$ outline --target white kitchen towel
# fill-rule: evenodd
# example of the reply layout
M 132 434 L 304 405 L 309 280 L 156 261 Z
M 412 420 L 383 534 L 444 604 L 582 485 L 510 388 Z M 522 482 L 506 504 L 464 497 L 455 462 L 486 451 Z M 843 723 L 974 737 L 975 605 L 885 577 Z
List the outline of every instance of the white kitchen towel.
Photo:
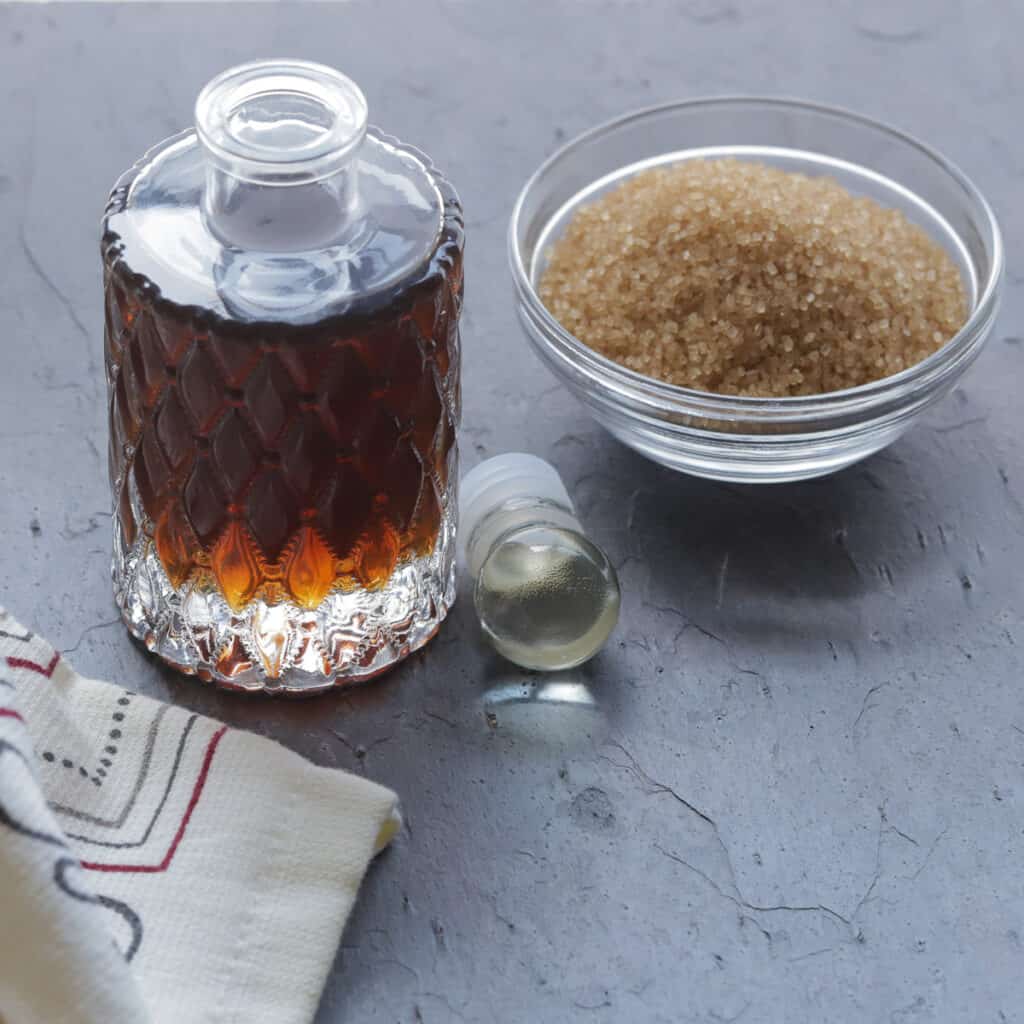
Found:
M 370 860 L 391 839 L 399 825 L 395 793 L 358 776 L 315 766 L 270 740 L 226 727 L 210 719 L 77 674 L 45 640 L 28 632 L 0 609 L 0 1021 L 7 1024 L 305 1024 L 311 1020 L 356 892 Z

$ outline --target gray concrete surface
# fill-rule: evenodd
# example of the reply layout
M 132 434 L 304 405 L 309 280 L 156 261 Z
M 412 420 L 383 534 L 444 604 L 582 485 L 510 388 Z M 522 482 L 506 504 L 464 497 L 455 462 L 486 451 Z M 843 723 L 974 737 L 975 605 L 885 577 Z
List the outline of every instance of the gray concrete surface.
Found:
M 1024 1020 L 1024 704 L 1021 667 L 1024 468 L 1019 390 L 1024 360 L 1024 202 L 1022 7 L 1007 3 L 694 0 L 688 3 L 357 1 L 338 5 L 11 6 L 0 9 L 0 319 L 0 595 L 20 619 L 45 632 L 82 668 L 273 736 L 319 762 L 364 772 L 402 794 L 409 827 L 370 873 L 323 997 L 317 1023 L 362 1022 L 1002 1022 Z M 466 465 L 510 447 L 540 452 L 560 467 L 590 529 L 619 566 L 625 595 L 621 628 L 603 655 L 572 677 L 548 680 L 520 673 L 481 647 L 466 592 L 434 644 L 371 688 L 297 705 L 224 697 L 152 664 L 115 621 L 107 574 L 109 552 L 97 219 L 109 185 L 149 144 L 190 121 L 194 93 L 219 68 L 239 60 L 284 53 L 340 65 L 365 86 L 375 122 L 430 151 L 462 191 L 469 222 L 463 444 Z M 688 480 L 644 462 L 595 428 L 530 355 L 515 320 L 504 250 L 504 228 L 520 183 L 561 140 L 607 117 L 659 100 L 732 91 L 794 94 L 849 106 L 907 127 L 960 162 L 993 201 L 1005 228 L 1010 264 L 1001 325 L 963 387 L 891 450 L 830 480 L 758 491 Z

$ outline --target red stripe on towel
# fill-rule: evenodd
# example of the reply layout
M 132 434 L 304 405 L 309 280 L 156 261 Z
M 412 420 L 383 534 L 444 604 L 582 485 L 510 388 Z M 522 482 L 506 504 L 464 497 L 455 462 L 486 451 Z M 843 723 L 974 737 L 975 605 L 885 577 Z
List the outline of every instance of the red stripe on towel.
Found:
M 210 739 L 200 771 L 183 817 L 169 849 L 160 863 L 153 865 L 112 864 L 83 861 L 81 866 L 85 869 L 106 872 L 160 873 L 166 870 L 170 864 L 183 837 L 189 821 L 202 793 L 216 749 L 228 727 L 222 726 Z

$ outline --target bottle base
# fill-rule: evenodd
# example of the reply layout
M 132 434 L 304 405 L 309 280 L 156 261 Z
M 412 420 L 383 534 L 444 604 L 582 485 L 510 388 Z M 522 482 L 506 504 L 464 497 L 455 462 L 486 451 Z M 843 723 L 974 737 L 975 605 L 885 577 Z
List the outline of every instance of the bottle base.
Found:
M 172 668 L 229 690 L 301 697 L 363 682 L 381 674 L 430 641 L 444 619 L 455 598 L 455 569 L 451 531 L 443 527 L 433 553 L 401 564 L 384 586 L 374 590 L 330 593 L 314 610 L 289 602 L 271 604 L 255 599 L 239 612 L 233 611 L 215 587 L 196 577 L 178 588 L 173 587 L 149 539 L 142 537 L 128 551 L 120 552 L 116 538 L 113 571 L 115 601 L 130 633 Z

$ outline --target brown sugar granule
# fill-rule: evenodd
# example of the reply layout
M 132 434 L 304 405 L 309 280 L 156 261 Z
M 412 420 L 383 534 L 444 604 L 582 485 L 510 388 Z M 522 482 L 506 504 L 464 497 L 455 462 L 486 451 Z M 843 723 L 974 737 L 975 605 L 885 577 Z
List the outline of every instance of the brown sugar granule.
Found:
M 900 212 L 852 195 L 832 178 L 806 176 L 736 159 L 706 159 L 641 172 L 577 212 L 552 251 L 540 287 L 541 297 L 555 318 L 586 345 L 634 371 L 675 384 L 709 392 L 766 397 L 823 393 L 858 385 L 896 373 L 924 359 L 954 335 L 966 318 L 967 302 L 960 274 L 946 251 Z

